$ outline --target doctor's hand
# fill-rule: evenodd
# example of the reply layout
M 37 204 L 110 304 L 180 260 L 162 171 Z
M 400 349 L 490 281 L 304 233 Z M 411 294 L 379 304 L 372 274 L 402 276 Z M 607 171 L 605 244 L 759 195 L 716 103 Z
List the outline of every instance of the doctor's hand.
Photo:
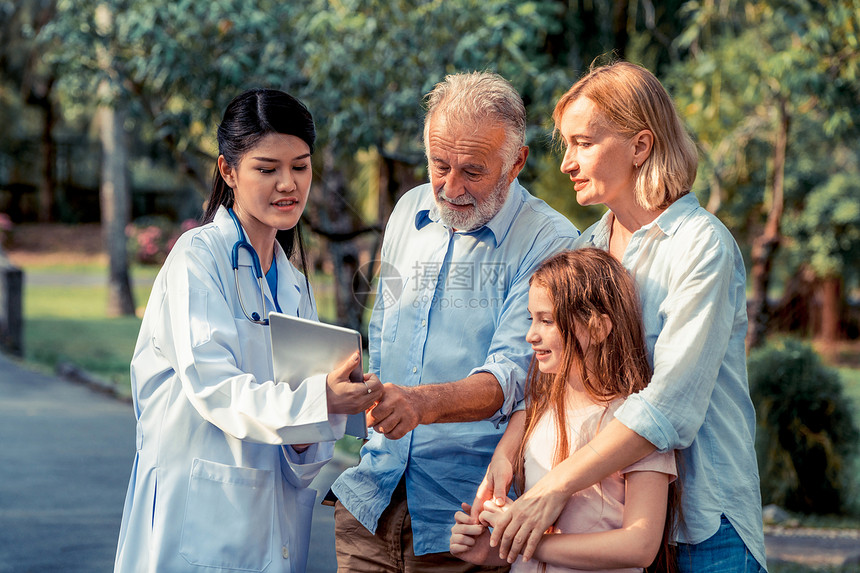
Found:
M 391 439 L 400 439 L 420 423 L 422 414 L 421 405 L 422 401 L 413 395 L 414 388 L 400 386 L 386 382 L 384 394 L 377 404 L 368 413 L 368 425 L 373 427 L 373 429 Z
M 327 375 L 326 381 L 327 387 L 326 395 L 328 408 L 328 412 L 334 414 L 355 414 L 367 410 L 376 402 L 381 399 L 384 391 L 383 386 L 377 377 L 372 374 L 363 374 L 363 382 L 352 382 L 349 377 L 350 373 L 355 369 L 359 362 L 360 354 L 356 353 Z

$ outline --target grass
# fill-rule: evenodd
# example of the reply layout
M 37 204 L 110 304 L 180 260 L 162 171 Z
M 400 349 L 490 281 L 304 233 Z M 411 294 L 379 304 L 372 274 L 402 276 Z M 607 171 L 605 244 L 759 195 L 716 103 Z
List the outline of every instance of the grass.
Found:
M 25 268 L 24 317 L 24 337 L 25 359 L 52 370 L 59 363 L 68 362 L 115 383 L 121 390 L 127 392 L 129 387 L 129 365 L 141 320 L 136 317 L 108 318 L 105 313 L 108 299 L 107 283 L 97 279 L 106 276 L 104 265 L 90 264 Z M 153 271 L 149 269 L 134 269 L 133 276 L 137 279 L 139 275 L 145 282 L 134 287 L 135 301 L 144 301 L 148 298 Z
M 860 368 L 838 367 L 837 369 L 842 380 L 845 393 L 848 398 L 852 399 L 856 407 L 855 410 L 860 414 Z

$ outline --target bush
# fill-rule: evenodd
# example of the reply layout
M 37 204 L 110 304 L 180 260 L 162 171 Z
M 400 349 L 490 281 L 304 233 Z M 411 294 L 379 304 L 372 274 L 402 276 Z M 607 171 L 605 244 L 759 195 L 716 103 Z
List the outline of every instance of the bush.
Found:
M 145 265 L 159 265 L 163 263 L 172 247 L 182 233 L 196 226 L 197 222 L 193 220 L 187 220 L 177 224 L 162 216 L 148 216 L 139 218 L 127 226 L 126 233 L 128 240 L 128 250 L 132 260 Z
M 756 407 L 758 420 L 757 449 L 761 480 L 763 503 L 779 505 L 793 511 L 818 514 L 841 513 L 848 495 L 846 476 L 853 456 L 856 452 L 860 434 L 853 420 L 848 400 L 843 393 L 838 372 L 823 365 L 812 347 L 795 339 L 784 339 L 770 344 L 751 353 L 748 364 L 751 397 Z

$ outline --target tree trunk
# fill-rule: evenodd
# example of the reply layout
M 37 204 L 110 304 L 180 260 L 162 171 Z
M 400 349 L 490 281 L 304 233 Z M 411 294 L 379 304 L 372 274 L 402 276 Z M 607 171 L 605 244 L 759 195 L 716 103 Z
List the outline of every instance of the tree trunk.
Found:
M 806 337 L 812 336 L 818 327 L 819 318 L 814 299 L 815 298 L 816 278 L 810 268 L 806 265 L 802 265 L 799 269 L 786 280 L 782 295 L 781 300 L 770 309 L 768 326 L 772 331 L 792 333 Z
M 753 241 L 752 250 L 751 286 L 752 290 L 748 305 L 749 321 L 746 342 L 747 352 L 763 343 L 767 329 L 768 309 L 767 293 L 770 282 L 770 275 L 773 259 L 781 240 L 781 220 L 784 209 L 784 173 L 790 118 L 787 111 L 787 103 L 783 98 L 779 103 L 779 122 L 774 144 L 773 175 L 771 203 L 763 233 Z
M 49 222 L 53 220 L 56 182 L 55 178 L 56 146 L 52 133 L 56 120 L 56 116 L 52 102 L 48 95 L 44 109 L 44 115 L 42 136 L 43 174 L 39 189 L 39 207 L 38 218 L 40 222 Z
M 101 219 L 103 239 L 109 258 L 108 295 L 107 316 L 135 315 L 135 309 L 128 268 L 128 259 L 125 229 L 130 222 L 131 208 L 128 165 L 129 159 L 128 143 L 124 125 L 125 113 L 112 80 L 105 79 L 99 86 L 98 92 L 100 103 L 98 114 L 99 131 L 102 153 L 100 192 Z M 107 4 L 100 4 L 96 9 L 96 20 L 100 33 L 108 38 L 105 44 L 110 45 L 109 37 L 113 32 L 112 15 Z M 98 56 L 102 67 L 110 77 L 115 76 L 111 52 L 106 48 L 100 48 Z
M 715 215 L 722 205 L 723 197 L 722 187 L 719 179 L 713 171 L 709 178 L 709 188 L 710 192 L 708 201 L 706 206 L 706 210 Z
M 55 170 L 57 151 L 56 143 L 53 137 L 53 131 L 57 118 L 51 95 L 55 78 L 52 76 L 32 81 L 28 88 L 27 103 L 39 107 L 42 111 L 43 117 L 40 147 L 42 163 L 42 175 L 37 192 L 38 208 L 37 217 L 39 222 L 49 222 L 53 220 L 56 183 L 55 176 Z
M 336 320 L 339 324 L 363 332 L 363 307 L 354 299 L 355 288 L 360 262 L 360 252 L 353 233 L 355 229 L 354 218 L 345 199 L 347 195 L 345 179 L 332 152 L 332 144 L 324 149 L 325 178 L 322 183 L 322 195 L 316 203 L 319 226 L 327 243 L 333 269 Z
M 629 4 L 628 0 L 616 0 L 613 2 L 612 15 L 612 27 L 614 39 L 614 48 L 620 58 L 624 59 L 629 41 L 628 25 L 629 15 Z
M 842 281 L 840 276 L 830 276 L 819 279 L 816 283 L 817 298 L 820 306 L 821 319 L 819 337 L 823 343 L 836 343 L 841 337 L 841 319 Z
M 102 161 L 100 191 L 101 221 L 104 245 L 109 256 L 109 269 L 108 284 L 109 290 L 107 316 L 135 315 L 135 309 L 128 268 L 128 259 L 125 230 L 130 220 L 130 195 L 127 166 L 128 162 L 128 151 L 124 126 L 124 113 L 119 109 L 104 105 L 99 111 L 99 129 L 102 151 Z

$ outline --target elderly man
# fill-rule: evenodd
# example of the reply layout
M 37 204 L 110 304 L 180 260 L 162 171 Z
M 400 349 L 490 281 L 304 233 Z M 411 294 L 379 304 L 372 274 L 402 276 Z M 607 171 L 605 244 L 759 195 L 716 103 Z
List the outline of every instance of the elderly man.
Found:
M 338 571 L 482 571 L 448 553 L 449 532 L 462 500 L 472 500 L 513 407 L 521 400 L 532 349 L 526 344 L 528 281 L 535 267 L 552 253 L 571 247 L 579 231 L 564 217 L 528 193 L 516 180 L 529 154 L 525 142 L 525 111 L 521 98 L 507 81 L 491 72 L 450 75 L 430 92 L 423 136 L 431 181 L 404 194 L 388 221 L 382 251 L 384 266 L 403 281 L 399 289 L 379 291 L 369 327 L 370 368 L 385 384 L 385 397 L 371 410 L 369 438 L 358 466 L 345 471 L 332 487 L 339 500 L 335 509 Z

